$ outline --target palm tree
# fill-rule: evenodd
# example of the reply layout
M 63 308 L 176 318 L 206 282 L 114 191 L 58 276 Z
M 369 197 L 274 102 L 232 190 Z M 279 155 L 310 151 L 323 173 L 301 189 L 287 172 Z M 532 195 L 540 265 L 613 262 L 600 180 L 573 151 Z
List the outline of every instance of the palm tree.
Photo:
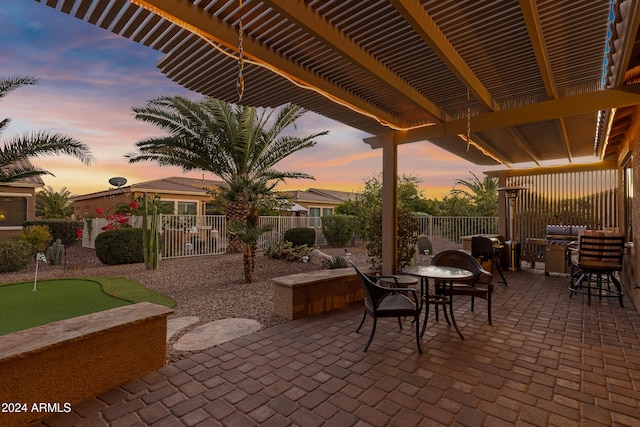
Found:
M 485 177 L 482 181 L 471 171 L 472 179 L 457 179 L 454 184 L 454 187 L 451 193 L 456 196 L 461 196 L 471 201 L 475 210 L 474 214 L 484 216 L 496 216 L 498 209 L 497 203 L 498 201 L 498 182 L 496 178 Z M 467 190 L 454 188 L 458 185 L 465 186 Z
M 315 138 L 328 133 L 322 132 L 303 137 L 285 136 L 280 135 L 288 126 L 295 126 L 295 121 L 307 111 L 291 104 L 282 107 L 273 118 L 273 112 L 259 111 L 254 107 L 237 106 L 210 97 L 197 102 L 178 96 L 163 96 L 150 101 L 146 106 L 133 108 L 136 119 L 153 124 L 168 132 L 167 136 L 150 138 L 136 143 L 137 151 L 126 155 L 130 163 L 145 161 L 154 161 L 161 165 L 179 166 L 185 171 L 197 170 L 209 172 L 221 178 L 227 186 L 220 192 L 225 201 L 225 212 L 229 225 L 235 221 L 256 229 L 259 209 L 273 198 L 275 185 L 289 178 L 314 178 L 303 172 L 282 172 L 274 168 L 277 163 L 293 153 L 316 144 Z M 246 250 L 246 242 L 242 242 L 237 235 L 231 235 L 228 251 Z
M 87 165 L 94 159 L 86 145 L 71 137 L 46 131 L 37 131 L 32 133 L 14 137 L 4 143 L 0 150 L 0 183 L 12 182 L 29 177 L 48 174 L 54 175 L 49 171 L 35 167 L 28 160 L 34 157 L 53 155 L 69 155 L 77 158 Z M 37 84 L 37 79 L 30 77 L 13 77 L 9 78 L 0 78 L 0 99 L 13 90 L 21 86 Z M 10 122 L 8 118 L 0 121 L 0 134 L 5 130 Z
M 255 267 L 255 255 L 257 247 L 257 242 L 260 236 L 266 232 L 270 231 L 273 228 L 268 224 L 254 224 L 248 221 L 244 223 L 233 221 L 230 227 L 230 232 L 240 240 L 243 242 L 243 273 L 245 282 L 250 284 L 253 280 L 253 275 Z
M 69 199 L 71 195 L 70 191 L 66 187 L 62 187 L 60 192 L 55 192 L 51 186 L 47 186 L 46 188 L 36 193 L 36 216 L 49 219 L 50 218 L 69 218 L 74 212 L 74 208 Z

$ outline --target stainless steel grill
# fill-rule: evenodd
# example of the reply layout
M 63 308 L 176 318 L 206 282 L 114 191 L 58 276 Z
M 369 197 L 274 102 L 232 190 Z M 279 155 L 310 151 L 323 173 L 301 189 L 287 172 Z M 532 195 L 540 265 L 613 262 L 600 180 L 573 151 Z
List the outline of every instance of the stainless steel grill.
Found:
M 568 245 L 577 242 L 580 230 L 584 230 L 586 227 L 578 226 L 548 225 L 546 228 L 547 235 L 544 244 L 545 274 L 555 273 L 560 274 L 570 274 L 571 270 L 571 266 Z

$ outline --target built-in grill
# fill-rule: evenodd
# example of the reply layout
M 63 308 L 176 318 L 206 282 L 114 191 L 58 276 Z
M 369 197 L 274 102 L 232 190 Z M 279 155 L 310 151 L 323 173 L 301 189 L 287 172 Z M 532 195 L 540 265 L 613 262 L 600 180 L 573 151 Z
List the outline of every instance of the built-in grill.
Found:
M 570 256 L 567 244 L 577 243 L 579 231 L 586 229 L 582 226 L 548 225 L 546 228 L 547 235 L 544 244 L 545 274 L 553 273 L 564 274 L 570 274 L 571 270 Z
M 579 231 L 586 229 L 582 226 L 550 225 L 546 225 L 546 237 L 543 239 L 537 238 L 527 239 L 527 243 L 538 245 L 543 245 L 544 249 L 545 274 L 553 273 L 562 274 L 570 274 L 571 270 L 570 255 L 567 245 L 577 243 Z

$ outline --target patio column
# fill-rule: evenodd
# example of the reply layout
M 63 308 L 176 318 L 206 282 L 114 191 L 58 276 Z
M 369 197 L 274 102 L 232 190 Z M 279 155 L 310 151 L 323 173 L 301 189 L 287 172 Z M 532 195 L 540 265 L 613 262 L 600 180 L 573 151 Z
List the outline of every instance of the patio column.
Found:
M 502 236 L 506 239 L 507 238 L 511 239 L 512 237 L 508 235 L 508 207 L 507 200 L 503 193 L 504 192 L 499 192 L 498 199 L 498 234 Z M 506 174 L 504 171 L 500 171 L 498 175 L 498 188 L 506 186 Z
M 397 273 L 398 266 L 397 263 L 398 247 L 397 243 L 398 239 L 397 206 L 397 156 L 398 150 L 395 141 L 395 132 L 390 137 L 386 137 L 383 146 L 382 209 L 382 274 L 388 275 Z

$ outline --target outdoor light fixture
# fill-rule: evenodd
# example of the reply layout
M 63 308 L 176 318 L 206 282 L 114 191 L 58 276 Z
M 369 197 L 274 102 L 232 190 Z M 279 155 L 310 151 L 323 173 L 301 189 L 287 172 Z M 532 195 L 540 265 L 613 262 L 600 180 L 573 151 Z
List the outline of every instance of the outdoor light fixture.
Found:
M 522 191 L 526 190 L 526 188 L 520 186 L 512 185 L 498 188 L 497 190 L 504 193 L 509 205 L 509 228 L 510 252 L 510 270 L 515 271 L 520 269 L 520 251 L 519 242 L 514 242 L 514 235 L 513 231 L 514 227 L 514 221 L 515 201 Z

